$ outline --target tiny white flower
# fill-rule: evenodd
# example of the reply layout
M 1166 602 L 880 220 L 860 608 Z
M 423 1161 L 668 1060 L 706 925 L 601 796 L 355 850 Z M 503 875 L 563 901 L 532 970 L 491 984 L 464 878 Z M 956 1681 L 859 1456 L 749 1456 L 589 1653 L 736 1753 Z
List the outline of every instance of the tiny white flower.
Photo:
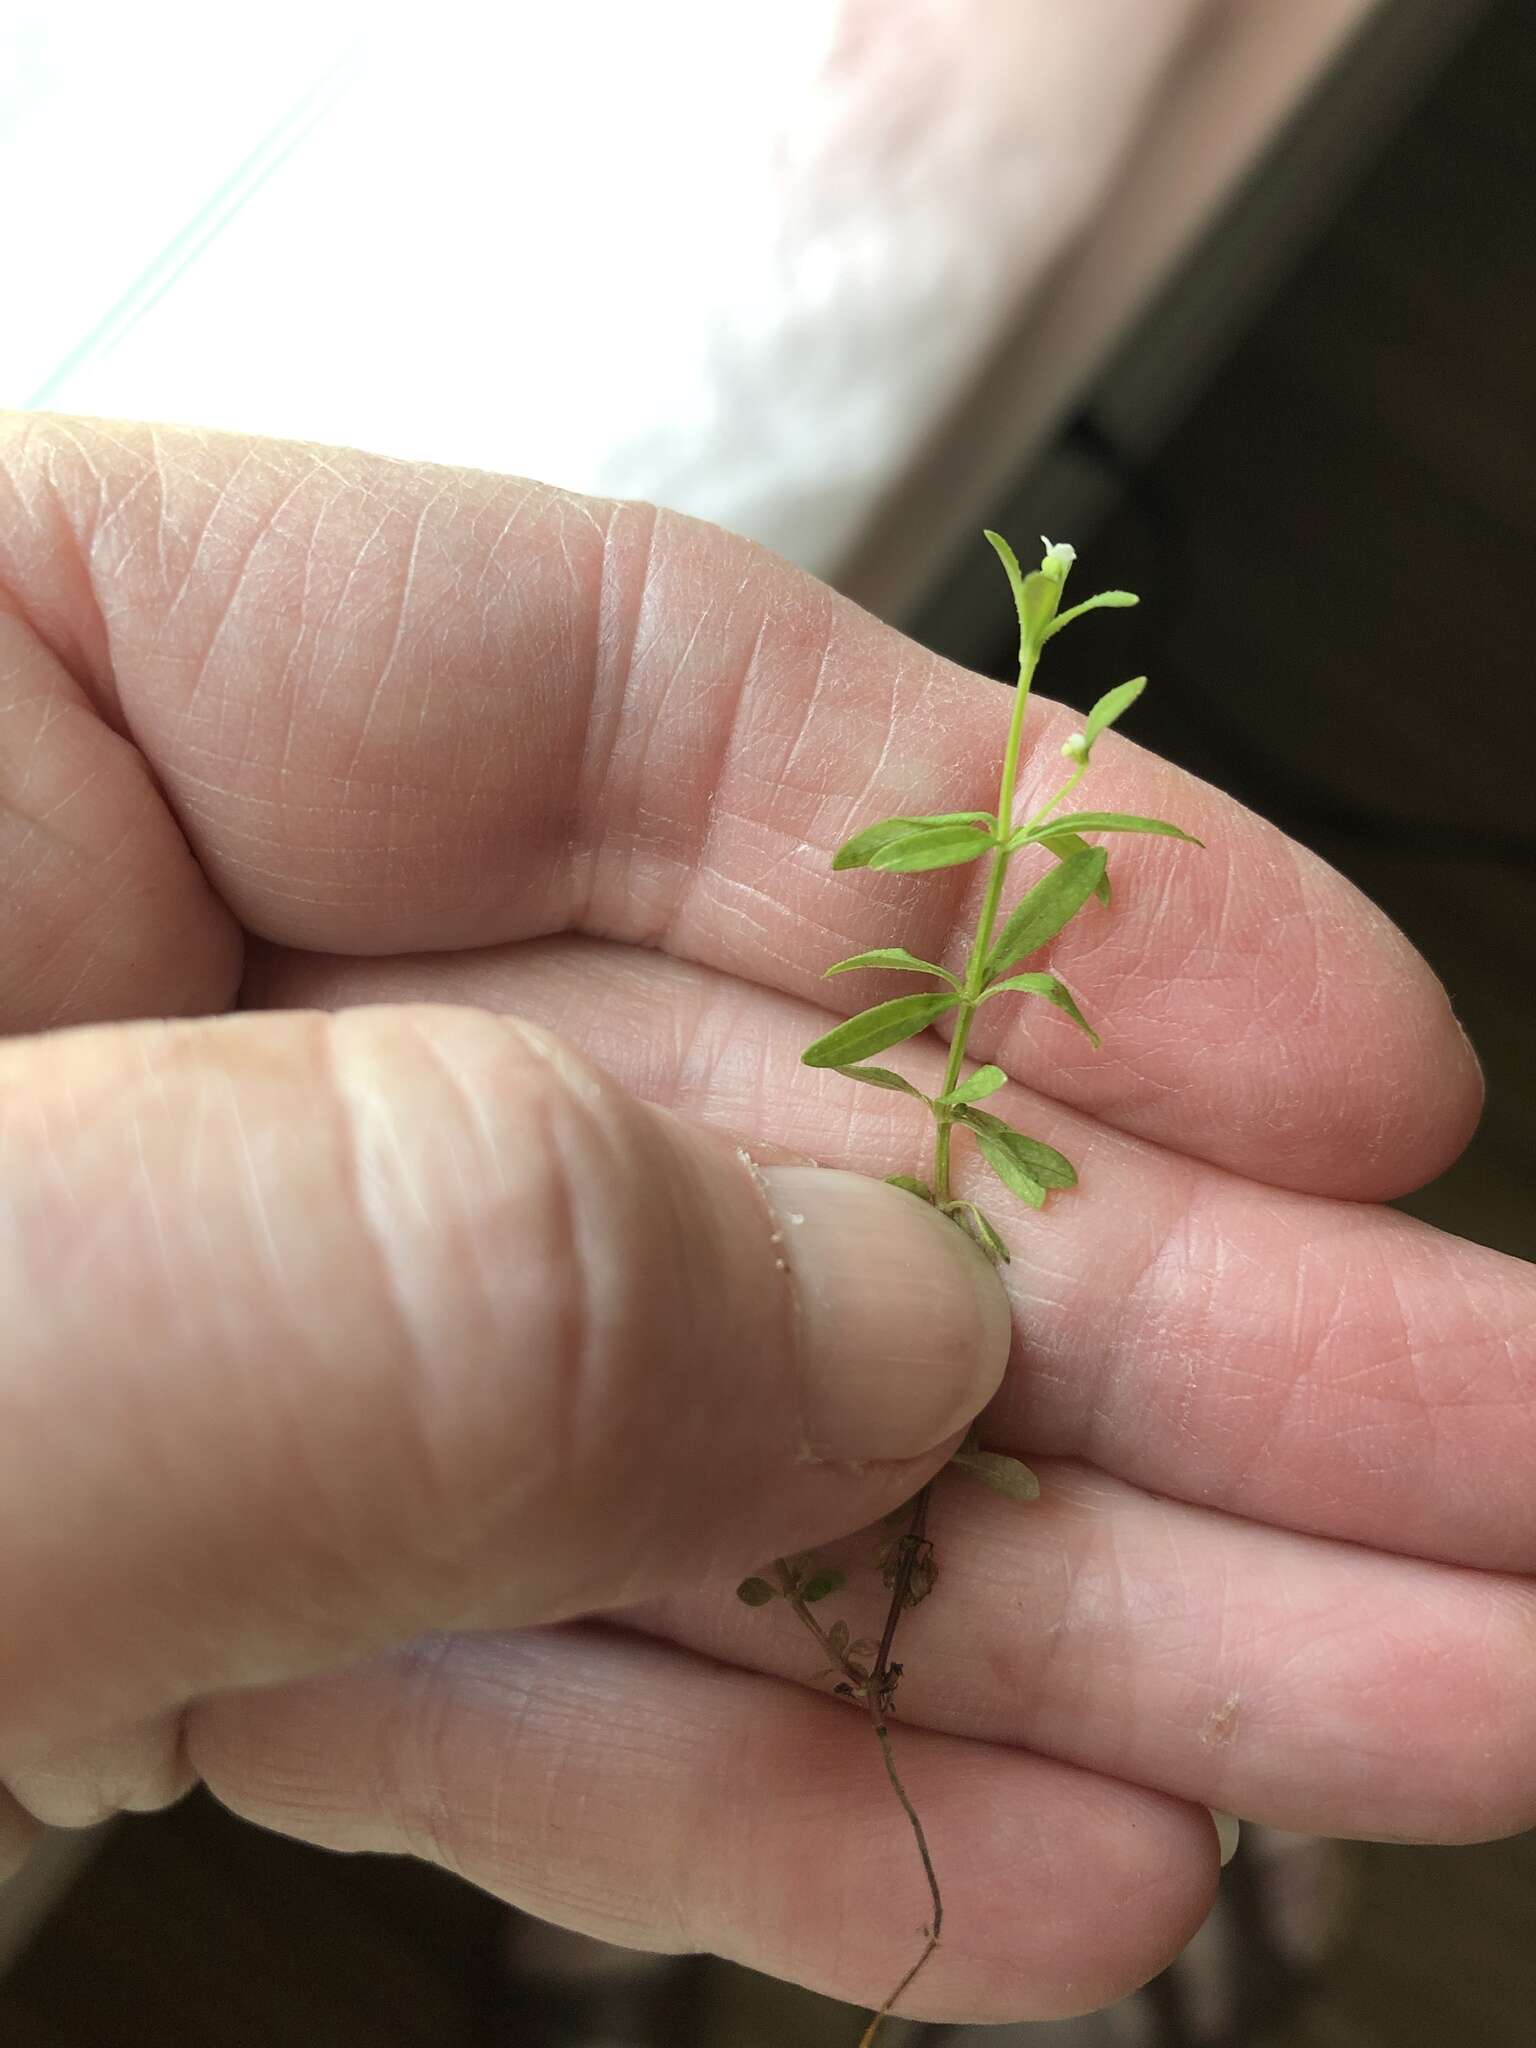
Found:
M 1064 757 L 1080 763 L 1086 763 L 1089 757 L 1089 744 L 1083 731 L 1071 735 L 1061 748 L 1061 752 Z

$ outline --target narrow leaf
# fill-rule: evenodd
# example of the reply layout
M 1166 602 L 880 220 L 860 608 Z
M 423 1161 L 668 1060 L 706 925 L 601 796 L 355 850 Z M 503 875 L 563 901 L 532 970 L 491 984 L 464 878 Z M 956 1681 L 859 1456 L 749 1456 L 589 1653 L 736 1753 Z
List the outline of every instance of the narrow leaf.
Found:
M 1118 590 L 1110 590 L 1096 595 L 1058 614 L 1052 623 L 1046 635 L 1048 639 L 1078 618 L 1092 611 L 1105 608 L 1122 608 L 1137 605 L 1140 599 L 1134 594 Z
M 882 1089 L 903 1092 L 925 1102 L 929 1100 L 919 1090 L 897 1073 L 881 1067 L 869 1065 L 841 1065 L 836 1070 L 847 1077 Z
M 922 1032 L 945 1012 L 957 1005 L 959 998 L 951 993 L 927 993 L 893 999 L 849 1018 L 806 1049 L 801 1056 L 802 1062 L 813 1067 L 844 1067 L 875 1054 Z
M 936 1099 L 939 1106 L 953 1106 L 985 1099 L 1006 1084 L 1007 1077 L 1002 1070 L 994 1065 L 985 1065 L 978 1069 L 953 1089 Z
M 833 855 L 832 868 L 839 871 L 866 865 L 874 852 L 893 838 L 905 835 L 918 820 L 902 818 L 889 818 L 872 824 L 842 843 Z
M 999 534 L 991 530 L 984 530 L 984 537 L 998 555 L 1009 581 L 1021 633 L 1021 653 L 1026 632 L 1025 621 L 1025 578 L 1017 557 L 1008 542 Z
M 1108 866 L 1105 850 L 1085 845 L 1082 852 L 1068 856 L 1036 882 L 1015 907 L 993 945 L 985 963 L 988 979 L 1007 970 L 1053 939 L 1097 890 Z
M 937 964 L 919 959 L 900 946 L 874 949 L 854 955 L 825 969 L 827 977 L 863 968 L 929 973 L 958 989 L 959 983 L 948 971 Z
M 931 1205 L 934 1199 L 933 1192 L 929 1184 L 913 1176 L 893 1175 L 886 1177 L 886 1183 L 910 1193 Z
M 1020 600 L 1021 629 L 1026 642 L 1034 646 L 1043 645 L 1058 610 L 1063 579 L 1038 570 L 1025 577 Z
M 1038 1499 L 1040 1491 L 1038 1479 L 1022 1461 L 999 1453 L 964 1449 L 954 1454 L 950 1462 L 975 1475 L 994 1491 L 1015 1502 L 1026 1503 Z
M 1064 1155 L 1040 1141 L 1027 1137 L 990 1113 L 969 1108 L 957 1118 L 974 1131 L 979 1141 L 984 1135 L 994 1142 L 1005 1146 L 1023 1171 L 1046 1188 L 1069 1188 L 1077 1183 L 1076 1171 Z
M 1047 1193 L 1045 1186 L 1031 1175 L 1019 1164 L 1010 1148 L 985 1131 L 977 1130 L 975 1134 L 978 1147 L 987 1163 L 1010 1191 L 1030 1206 L 1038 1209 L 1044 1206 Z
M 873 854 L 890 841 L 921 827 L 993 822 L 992 814 L 987 812 L 959 812 L 943 814 L 889 818 L 873 823 L 843 843 L 832 857 L 833 870 L 841 870 L 868 865 Z
M 775 1588 L 762 1577 L 753 1576 L 741 1581 L 736 1590 L 738 1599 L 750 1607 L 760 1607 L 769 1603 L 778 1596 Z
M 1058 859 L 1063 862 L 1074 855 L 1089 850 L 1088 842 L 1070 832 L 1052 833 L 1036 842 Z M 1108 906 L 1111 900 L 1111 889 L 1107 867 L 1093 893 L 1100 902 Z
M 997 1264 L 1006 1265 L 1012 1262 L 1008 1246 L 990 1220 L 980 1208 L 972 1204 L 974 1221 L 983 1249 Z
M 844 1583 L 844 1573 L 833 1569 L 826 1569 L 817 1572 L 805 1582 L 801 1589 L 801 1598 L 808 1603 L 815 1603 L 840 1590 Z
M 989 850 L 994 842 L 992 837 L 966 825 L 922 826 L 884 843 L 870 856 L 867 865 L 873 870 L 902 873 L 926 871 L 960 865 L 976 859 Z
M 1098 736 L 1109 727 L 1139 698 L 1146 686 L 1147 678 L 1142 675 L 1113 689 L 1099 699 L 1090 712 L 1084 728 L 1084 738 L 1090 748 Z
M 1049 820 L 1038 828 L 1026 827 L 1016 838 L 1019 845 L 1057 836 L 1064 832 L 1112 831 L 1163 835 L 1203 846 L 1203 842 L 1174 825 L 1165 821 L 1109 812 L 1082 812 L 1068 814 Z
M 835 1655 L 841 1657 L 848 1651 L 850 1638 L 849 1624 L 845 1621 L 839 1620 L 831 1625 L 827 1632 L 829 1647 Z
M 998 993 L 1015 992 L 1041 995 L 1063 1011 L 1088 1037 L 1096 1050 L 1101 1042 L 1098 1034 L 1086 1021 L 1066 985 L 1056 975 L 1046 972 L 1031 972 L 1017 975 L 995 982 L 985 991 L 981 1000 L 986 1001 Z
M 950 1216 L 977 1241 L 983 1251 L 997 1264 L 1010 1264 L 1010 1252 L 1005 1242 L 979 1206 L 969 1201 L 955 1201 L 946 1205 L 944 1213 Z

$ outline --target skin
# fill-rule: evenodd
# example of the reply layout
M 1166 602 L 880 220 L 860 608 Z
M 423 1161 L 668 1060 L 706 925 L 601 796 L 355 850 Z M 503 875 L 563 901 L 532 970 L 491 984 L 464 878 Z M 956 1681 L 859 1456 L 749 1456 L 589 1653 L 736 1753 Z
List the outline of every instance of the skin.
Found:
M 829 872 L 836 843 L 877 815 L 987 805 L 1009 711 L 1005 692 L 930 657 L 764 551 L 693 522 L 505 479 L 187 431 L 11 416 L 0 426 L 0 1172 L 9 1216 L 0 1239 L 0 1860 L 18 1861 L 35 1826 L 163 1804 L 200 1776 L 235 1809 L 316 1843 L 424 1854 L 545 1917 L 640 1948 L 713 1950 L 853 2000 L 876 2002 L 911 1960 L 925 1896 L 864 1719 L 810 1686 L 813 1652 L 782 1610 L 748 1613 L 731 1587 L 774 1551 L 834 1539 L 862 1567 L 879 1517 L 943 1463 L 967 1387 L 924 1386 L 900 1330 L 943 1309 L 989 1446 L 1031 1456 L 1045 1489 L 1027 1510 L 947 1476 L 934 1497 L 941 1591 L 904 1625 L 901 1757 L 946 1883 L 946 1934 L 908 2009 L 958 2021 L 1049 2017 L 1106 2002 L 1163 1965 L 1209 1909 L 1218 1853 L 1206 1806 L 1341 1835 L 1465 1842 L 1535 1822 L 1536 1274 L 1372 1205 L 1431 1177 L 1463 1148 L 1481 1105 L 1477 1065 L 1432 974 L 1351 886 L 1266 824 L 1115 734 L 1098 746 L 1090 801 L 1179 820 L 1208 850 L 1114 842 L 1114 911 L 1084 913 L 1051 953 L 1106 1038 L 1098 1055 L 1047 1004 L 994 1004 L 970 1047 L 1013 1077 L 990 1107 L 1070 1154 L 1082 1186 L 1038 1216 L 986 1191 L 1015 1253 L 1005 1289 L 956 1265 L 941 1302 L 886 1299 L 951 1233 L 905 1197 L 845 1181 L 918 1163 L 917 1107 L 797 1063 L 829 1015 L 892 992 L 885 979 L 821 980 L 824 963 L 882 942 L 956 964 L 975 918 L 976 870 L 910 878 Z M 868 1381 L 830 1452 L 780 1368 L 815 1338 L 782 1318 L 813 1257 L 784 1227 L 799 1188 L 835 1266 L 852 1347 L 868 1334 Z M 1040 702 L 1027 733 L 1019 809 L 1054 788 L 1069 715 Z M 839 1609 L 867 1628 L 880 1592 L 864 1571 Z M 900 1055 L 919 1084 L 943 1067 L 932 1038 Z M 947 1231 L 893 1262 L 893 1232 Z

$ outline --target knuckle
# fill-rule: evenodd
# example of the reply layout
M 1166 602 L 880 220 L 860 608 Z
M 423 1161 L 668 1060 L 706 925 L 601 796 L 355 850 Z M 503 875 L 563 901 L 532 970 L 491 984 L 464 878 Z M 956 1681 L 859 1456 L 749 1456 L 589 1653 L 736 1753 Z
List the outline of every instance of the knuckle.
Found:
M 330 1072 L 340 1120 L 342 1170 L 364 1260 L 391 1331 L 397 1366 L 401 1517 L 414 1527 L 418 1553 L 455 1563 L 560 1510 L 562 1489 L 579 1485 L 589 1508 L 620 1456 L 631 1424 L 636 1304 L 654 1231 L 637 1193 L 641 1119 L 619 1091 L 561 1043 L 530 1027 L 474 1011 L 420 1009 L 345 1013 L 330 1021 Z

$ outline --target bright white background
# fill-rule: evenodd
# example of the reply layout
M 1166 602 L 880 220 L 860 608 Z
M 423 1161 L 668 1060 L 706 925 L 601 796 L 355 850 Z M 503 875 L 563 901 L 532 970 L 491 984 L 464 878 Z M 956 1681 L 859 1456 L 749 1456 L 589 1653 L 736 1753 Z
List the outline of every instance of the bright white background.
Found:
M 720 520 L 830 572 L 1094 208 L 1190 27 L 1231 0 L 777 0 L 769 7 L 703 0 L 378 8 L 344 3 L 127 7 L 14 1 L 0 25 L 0 195 L 7 255 L 0 318 L 0 402 L 240 427 L 529 473 L 581 488 L 652 497 Z

